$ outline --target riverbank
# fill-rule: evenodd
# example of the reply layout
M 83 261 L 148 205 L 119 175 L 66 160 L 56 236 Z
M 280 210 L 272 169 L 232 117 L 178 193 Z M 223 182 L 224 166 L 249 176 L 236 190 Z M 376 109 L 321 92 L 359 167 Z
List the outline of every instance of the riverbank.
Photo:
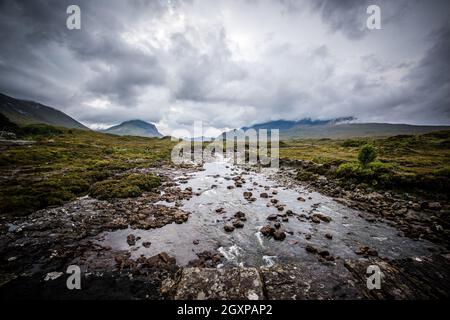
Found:
M 102 200 L 84 197 L 59 207 L 44 209 L 20 219 L 3 218 L 0 231 L 0 240 L 2 255 L 0 296 L 4 298 L 106 298 L 149 299 L 205 298 L 333 299 L 386 298 L 437 298 L 448 297 L 447 281 L 437 281 L 448 278 L 448 250 L 425 240 L 412 240 L 387 223 L 384 218 L 370 220 L 371 214 L 353 209 L 317 192 L 293 179 L 291 169 L 257 171 L 249 167 L 235 167 L 224 159 L 201 167 L 184 167 L 164 166 L 141 169 L 161 178 L 161 186 L 136 198 Z M 385 290 L 377 295 L 367 290 L 365 268 L 374 263 L 381 266 L 388 276 Z M 83 274 L 82 291 L 68 291 L 65 285 L 67 265 L 80 265 Z M 439 289 L 431 291 L 421 285 L 422 281 L 435 282 Z M 393 297 L 390 289 L 400 285 L 399 293 Z M 243 279 L 238 283 L 227 279 Z M 403 278 L 409 279 L 406 285 Z

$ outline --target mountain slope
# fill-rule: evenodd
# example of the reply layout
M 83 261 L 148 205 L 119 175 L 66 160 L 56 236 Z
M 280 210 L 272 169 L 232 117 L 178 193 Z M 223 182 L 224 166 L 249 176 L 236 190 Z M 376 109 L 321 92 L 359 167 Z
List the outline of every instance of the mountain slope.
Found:
M 4 115 L 11 121 L 18 124 L 38 124 L 38 123 L 69 128 L 75 128 L 89 130 L 87 127 L 72 118 L 66 114 L 54 108 L 30 101 L 16 99 L 0 93 L 0 112 Z
M 279 135 L 283 138 L 343 138 L 356 137 L 379 136 L 390 136 L 406 134 L 422 134 L 442 130 L 449 130 L 450 126 L 425 126 L 401 124 L 375 123 L 344 123 L 340 124 L 323 125 L 311 126 L 300 125 L 287 130 L 281 130 Z
M 102 132 L 107 133 L 124 136 L 127 135 L 131 136 L 154 137 L 162 137 L 163 135 L 157 130 L 156 126 L 150 123 L 140 120 L 130 120 L 109 128 L 105 130 L 102 130 Z
M 242 130 L 253 129 L 257 130 L 260 129 L 279 129 L 280 131 L 287 130 L 300 125 L 306 125 L 311 126 L 331 124 L 341 123 L 351 121 L 356 119 L 353 117 L 342 117 L 334 119 L 326 120 L 314 120 L 307 118 L 295 121 L 283 120 L 272 121 L 264 123 L 254 125 L 249 127 L 243 127 Z
M 342 138 L 375 136 L 392 136 L 406 134 L 423 134 L 443 130 L 450 130 L 450 126 L 435 126 L 415 125 L 399 124 L 377 123 L 348 123 L 356 119 L 353 117 L 345 117 L 327 120 L 313 120 L 308 118 L 296 121 L 279 120 L 253 125 L 249 127 L 243 127 L 242 130 L 253 129 L 257 130 L 262 129 L 267 129 L 269 133 L 273 129 L 279 129 L 280 139 L 289 139 L 298 138 L 302 139 L 315 138 L 334 138 L 338 139 Z M 231 130 L 229 133 L 234 134 L 235 130 Z

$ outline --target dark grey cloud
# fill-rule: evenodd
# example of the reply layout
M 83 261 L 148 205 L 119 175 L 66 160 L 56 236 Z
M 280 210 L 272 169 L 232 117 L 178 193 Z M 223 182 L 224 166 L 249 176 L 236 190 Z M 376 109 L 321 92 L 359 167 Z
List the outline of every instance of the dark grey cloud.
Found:
M 266 0 L 227 1 L 99 0 L 94 1 L 52 0 L 40 1 L 0 0 L 0 92 L 41 102 L 59 108 L 89 125 L 108 125 L 135 118 L 156 122 L 166 131 L 179 127 L 189 127 L 196 119 L 217 130 L 279 119 L 326 118 L 352 115 L 364 121 L 377 121 L 449 124 L 449 35 L 448 12 L 450 3 L 442 1 L 316 1 Z M 382 9 L 383 30 L 371 32 L 365 28 L 367 4 L 379 4 Z M 66 7 L 77 3 L 82 9 L 82 31 L 71 31 L 66 28 Z

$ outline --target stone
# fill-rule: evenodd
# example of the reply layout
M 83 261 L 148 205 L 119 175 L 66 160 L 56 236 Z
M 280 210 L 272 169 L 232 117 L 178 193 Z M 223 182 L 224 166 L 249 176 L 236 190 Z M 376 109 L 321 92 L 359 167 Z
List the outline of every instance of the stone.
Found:
M 278 229 L 278 230 L 275 231 L 272 235 L 275 240 L 282 241 L 286 238 L 286 235 L 284 231 Z
M 127 242 L 129 246 L 134 246 L 136 242 L 136 237 L 132 234 L 131 234 L 127 236 Z
M 431 202 L 430 204 L 429 202 L 428 208 L 432 210 L 440 210 L 442 207 L 440 203 L 438 202 Z
M 240 211 L 239 211 L 235 213 L 234 216 L 234 217 L 243 221 L 247 220 L 246 219 L 245 213 L 244 213 Z
M 277 214 L 270 214 L 267 218 L 267 220 L 271 221 L 276 220 L 277 220 L 278 216 Z
M 242 228 L 244 227 L 244 223 L 242 221 L 238 220 L 234 220 L 232 224 L 233 224 L 233 227 L 238 228 Z
M 262 198 L 268 198 L 268 194 L 266 193 L 261 193 L 260 196 Z
M 330 255 L 330 254 L 328 250 L 322 250 L 318 252 L 319 255 L 323 257 L 331 256 Z
M 306 200 L 302 197 L 298 197 L 297 199 L 298 201 L 305 202 Z
M 268 236 L 272 235 L 275 231 L 275 228 L 271 226 L 267 225 L 263 227 L 260 230 L 261 234 L 265 235 L 263 236 Z
M 234 231 L 235 227 L 234 227 L 231 225 L 226 225 L 225 224 L 224 229 L 226 232 L 230 232 Z
M 184 268 L 180 273 L 179 277 L 176 282 L 169 278 L 163 282 L 161 290 L 169 299 L 180 300 L 199 300 L 203 299 L 218 300 L 226 299 L 229 300 L 261 300 L 265 299 L 261 277 L 256 268 L 200 268 L 197 267 L 193 268 Z
M 325 234 L 325 237 L 330 240 L 334 238 L 333 237 L 330 233 L 326 233 L 328 234 Z
M 310 253 L 316 254 L 318 251 L 317 249 L 310 245 L 307 245 L 305 248 L 306 251 Z
M 145 242 L 142 243 L 143 247 L 148 248 L 151 246 L 151 242 L 147 242 L 149 241 Z
M 331 217 L 326 216 L 320 213 L 317 213 L 312 216 L 315 217 L 321 220 L 321 221 L 329 223 L 332 220 Z

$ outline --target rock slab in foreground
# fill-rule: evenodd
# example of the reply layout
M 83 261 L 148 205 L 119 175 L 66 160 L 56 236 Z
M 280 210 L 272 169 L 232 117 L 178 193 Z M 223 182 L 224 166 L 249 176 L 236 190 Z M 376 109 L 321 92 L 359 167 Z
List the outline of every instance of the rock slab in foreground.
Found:
M 223 299 L 246 300 L 260 300 L 265 298 L 263 292 L 263 286 L 257 268 L 237 268 L 225 269 L 203 268 L 184 268 L 177 276 L 175 280 L 169 280 L 164 283 L 161 291 L 167 294 L 171 299 L 182 300 L 196 300 L 211 299 L 218 300 Z

